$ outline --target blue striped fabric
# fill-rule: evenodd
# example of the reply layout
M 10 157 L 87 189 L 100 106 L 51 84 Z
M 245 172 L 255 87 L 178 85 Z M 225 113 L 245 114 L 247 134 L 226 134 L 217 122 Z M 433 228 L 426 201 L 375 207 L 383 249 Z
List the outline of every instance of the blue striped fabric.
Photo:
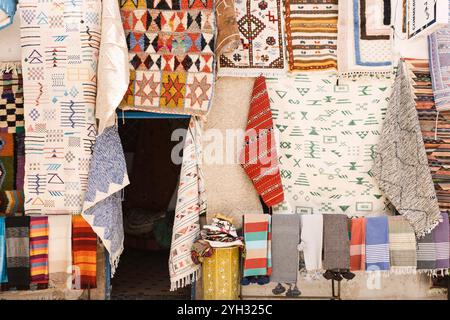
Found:
M 366 271 L 385 270 L 390 270 L 389 239 L 389 233 L 388 220 L 387 216 L 382 216 L 378 217 L 370 217 L 366 218 Z
M 0 283 L 4 283 L 8 282 L 7 274 L 6 255 L 6 248 L 5 227 L 5 219 L 4 217 L 0 217 Z

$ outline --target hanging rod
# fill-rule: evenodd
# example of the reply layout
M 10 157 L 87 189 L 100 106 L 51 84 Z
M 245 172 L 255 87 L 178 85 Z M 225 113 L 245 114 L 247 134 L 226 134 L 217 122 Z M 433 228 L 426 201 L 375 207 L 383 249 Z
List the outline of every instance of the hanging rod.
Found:
M 153 112 L 133 111 L 126 111 L 118 110 L 117 113 L 119 119 L 186 119 L 191 117 L 189 115 L 173 114 L 157 113 Z

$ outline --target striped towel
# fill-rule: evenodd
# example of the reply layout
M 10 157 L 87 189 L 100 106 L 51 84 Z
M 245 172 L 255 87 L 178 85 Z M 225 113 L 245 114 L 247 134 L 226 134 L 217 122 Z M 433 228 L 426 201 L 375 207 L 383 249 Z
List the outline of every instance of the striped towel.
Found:
M 398 273 L 415 273 L 417 265 L 416 248 L 416 239 L 413 228 L 406 219 L 405 217 L 401 216 L 388 216 L 389 230 L 389 243 L 391 272 Z
M 433 231 L 433 240 L 435 244 L 436 252 L 436 269 L 448 273 L 449 265 L 450 252 L 449 241 L 449 219 L 447 213 L 441 213 L 442 221 L 438 225 Z
M 366 219 L 364 217 L 351 219 L 351 229 L 350 252 L 350 270 L 353 271 L 361 270 L 365 270 L 365 261 L 366 257 L 365 250 L 365 242 L 366 236 L 365 232 L 366 224 Z
M 91 227 L 81 215 L 74 215 L 72 218 L 72 244 L 73 266 L 73 289 L 77 289 L 96 288 L 96 274 L 97 252 L 97 238 L 95 233 Z
M 44 216 L 40 217 L 36 216 L 34 217 L 30 217 L 30 255 L 31 277 L 31 283 L 36 284 L 43 286 L 47 285 L 49 280 L 48 257 L 48 240 L 49 236 L 48 221 L 48 217 Z
M 26 216 L 19 217 L 7 217 L 5 222 L 6 230 L 6 248 L 7 262 L 8 284 L 9 288 L 25 289 L 29 289 L 30 281 L 30 271 L 29 248 L 29 233 L 30 217 Z
M 6 283 L 8 280 L 7 276 L 6 253 L 6 248 L 5 227 L 5 219 L 4 217 L 0 217 L 0 283 Z
M 73 215 L 53 215 L 48 216 L 49 232 L 48 259 L 49 257 L 49 272 L 50 282 L 55 285 L 62 283 L 66 283 L 68 278 L 72 273 L 72 243 L 71 239 L 72 233 L 71 229 L 72 225 L 71 220 Z
M 417 260 L 417 271 L 427 273 L 433 272 L 436 268 L 436 248 L 433 239 L 433 234 L 429 233 L 422 238 L 418 239 Z
M 378 217 L 370 217 L 366 218 L 366 271 L 385 270 L 389 270 L 390 268 L 389 241 L 388 220 L 387 216 L 382 216 Z
M 266 214 L 246 214 L 244 217 L 244 237 L 246 254 L 244 264 L 244 277 L 251 276 L 266 276 L 270 275 L 272 270 L 271 253 L 271 226 L 270 228 L 271 220 L 271 216 Z

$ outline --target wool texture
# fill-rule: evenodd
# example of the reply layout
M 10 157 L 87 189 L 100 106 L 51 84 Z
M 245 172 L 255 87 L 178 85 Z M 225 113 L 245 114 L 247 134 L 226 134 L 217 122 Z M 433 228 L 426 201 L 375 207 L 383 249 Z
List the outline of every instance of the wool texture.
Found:
M 389 246 L 390 264 L 391 272 L 403 274 L 408 273 L 415 273 L 417 265 L 416 242 L 414 231 L 408 221 L 403 216 L 388 216 L 389 236 Z
M 256 190 L 266 205 L 271 207 L 280 203 L 284 200 L 284 196 L 280 173 L 277 160 L 278 159 L 272 117 L 272 113 L 270 109 L 270 102 L 267 90 L 265 78 L 261 76 L 255 79 L 248 116 L 244 148 L 241 153 L 240 162 L 245 171 L 254 184 Z
M 271 215 L 265 214 L 244 214 L 244 227 L 245 255 L 243 275 L 244 277 L 253 276 L 270 276 L 272 272 L 271 243 Z
M 218 0 L 215 5 L 215 10 L 217 22 L 217 36 L 215 52 L 218 57 L 223 53 L 229 53 L 237 49 L 241 43 L 240 40 L 239 27 L 236 19 L 236 15 L 235 4 L 234 0 Z
M 49 261 L 48 256 L 49 250 L 48 246 L 49 238 L 49 234 L 48 217 L 30 217 L 30 255 L 31 277 L 31 284 L 48 285 L 49 279 Z
M 390 269 L 389 239 L 389 232 L 388 217 L 384 216 L 377 217 L 367 217 L 366 220 L 366 271 L 378 271 L 380 270 L 385 271 Z
M 20 217 L 7 217 L 5 223 L 6 233 L 5 231 L 6 239 L 7 273 L 8 277 L 8 286 L 11 288 L 28 289 L 30 284 L 30 246 L 29 242 L 30 222 L 30 217 L 24 216 Z
M 365 262 L 366 258 L 365 247 L 366 235 L 365 231 L 366 227 L 366 219 L 363 217 L 359 218 L 355 218 L 351 219 L 351 228 L 350 251 L 350 270 L 353 271 L 365 270 Z
M 90 226 L 81 215 L 74 215 L 72 218 L 72 241 L 73 281 L 73 289 L 79 289 L 96 288 L 97 284 L 96 280 L 97 250 L 97 238 L 95 233 Z
M 348 224 L 348 219 L 347 215 L 341 214 L 323 214 L 323 267 L 325 270 L 344 269 L 350 269 L 350 246 Z
M 309 273 L 314 273 L 322 270 L 322 259 L 323 237 L 323 214 L 315 214 L 309 215 L 304 213 L 301 217 L 301 223 L 302 227 L 301 232 L 301 242 L 299 248 L 300 251 L 303 251 L 303 254 L 306 271 Z
M 431 176 L 419 123 L 412 89 L 406 73 L 406 69 L 403 62 L 400 62 L 397 76 L 389 103 L 379 143 L 377 147 L 375 161 L 372 171 L 379 184 L 380 188 L 398 212 L 406 218 L 412 226 L 418 239 L 431 231 L 439 223 L 440 213 L 435 190 Z

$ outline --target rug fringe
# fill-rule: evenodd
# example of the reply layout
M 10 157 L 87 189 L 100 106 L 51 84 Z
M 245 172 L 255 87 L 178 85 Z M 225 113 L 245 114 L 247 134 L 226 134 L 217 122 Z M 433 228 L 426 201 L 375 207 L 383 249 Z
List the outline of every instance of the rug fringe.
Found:
M 187 286 L 195 282 L 200 279 L 201 275 L 201 269 L 199 268 L 192 273 L 186 276 L 176 279 L 171 280 L 171 282 L 170 291 L 174 291 Z
M 110 253 L 110 261 L 111 271 L 110 278 L 113 278 L 116 270 L 119 264 L 120 257 L 123 252 L 124 248 L 124 246 L 122 242 L 121 246 L 114 256 L 113 257 Z
M 341 79 L 357 80 L 362 78 L 383 79 L 389 79 L 395 76 L 395 71 L 391 70 L 387 71 L 363 71 L 343 72 L 339 72 L 338 74 L 338 78 Z
M 10 62 L 0 62 L 0 72 L 4 73 L 14 71 L 21 71 L 21 62 L 19 61 L 14 61 Z
M 417 239 L 420 239 L 432 232 L 433 229 L 441 222 L 442 222 L 442 217 L 439 212 L 439 214 L 438 215 L 429 226 L 422 230 L 414 230 Z M 407 213 L 406 214 L 402 214 L 408 221 L 414 227 L 419 220 L 415 214 Z
M 269 70 L 271 71 L 264 69 L 245 69 L 241 70 L 229 69 L 222 69 L 224 68 L 218 70 L 217 77 L 257 77 L 262 75 L 262 76 L 270 78 L 271 77 L 276 77 L 283 76 L 287 74 L 287 70 L 286 69 L 280 70 Z
M 406 266 L 402 267 L 391 267 L 390 273 L 394 275 L 406 275 L 417 274 L 417 268 L 414 266 Z

